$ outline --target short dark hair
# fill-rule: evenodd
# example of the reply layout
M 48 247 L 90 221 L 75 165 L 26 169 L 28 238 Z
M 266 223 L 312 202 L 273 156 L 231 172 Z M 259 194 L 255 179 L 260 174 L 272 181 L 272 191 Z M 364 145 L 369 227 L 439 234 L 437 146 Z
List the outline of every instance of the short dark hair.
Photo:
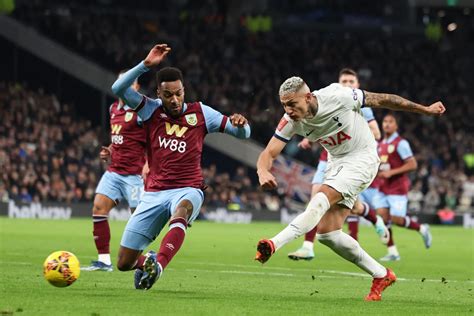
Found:
M 394 118 L 394 119 L 397 123 L 398 125 L 398 120 L 397 115 L 393 112 L 390 111 L 386 113 L 385 114 L 383 117 L 384 118 L 388 116 L 390 116 Z
M 158 87 L 162 82 L 170 82 L 174 81 L 179 80 L 183 83 L 183 76 L 181 70 L 177 68 L 173 67 L 165 67 L 158 71 L 156 75 L 157 83 Z
M 356 71 L 350 68 L 344 68 L 342 69 L 341 69 L 339 73 L 339 77 L 341 77 L 343 75 L 352 75 L 356 77 L 357 79 L 358 77 L 358 75 Z

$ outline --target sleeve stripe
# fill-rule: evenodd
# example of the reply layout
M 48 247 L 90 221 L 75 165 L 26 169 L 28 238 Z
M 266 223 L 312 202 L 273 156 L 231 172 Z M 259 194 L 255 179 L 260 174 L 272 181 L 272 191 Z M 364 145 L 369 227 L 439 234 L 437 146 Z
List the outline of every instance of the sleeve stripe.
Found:
M 145 106 L 146 102 L 146 96 L 143 96 L 141 103 L 134 109 L 132 109 L 136 112 L 138 112 Z
M 413 157 L 415 156 L 411 155 L 407 157 L 402 159 L 404 161 L 405 161 L 411 158 L 415 158 Z
M 228 119 L 228 117 L 224 115 L 223 116 L 219 129 L 219 132 L 223 133 L 225 131 L 225 127 L 227 123 Z
M 284 138 L 280 136 L 275 133 L 273 136 L 278 139 L 286 143 L 290 142 L 289 141 L 289 140 Z
M 367 123 L 369 123 L 373 121 L 375 121 L 375 119 L 373 118 L 369 119 L 371 120 L 367 120 Z

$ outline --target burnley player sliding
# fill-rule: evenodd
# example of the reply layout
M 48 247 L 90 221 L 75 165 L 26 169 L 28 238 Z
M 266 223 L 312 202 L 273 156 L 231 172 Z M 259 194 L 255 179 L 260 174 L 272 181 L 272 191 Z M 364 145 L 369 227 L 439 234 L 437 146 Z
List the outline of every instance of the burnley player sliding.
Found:
M 157 72 L 157 99 L 150 99 L 129 87 L 138 77 L 160 63 L 171 50 L 165 43 L 152 48 L 145 60 L 127 72 L 114 83 L 112 87 L 114 94 L 123 99 L 136 111 L 143 121 L 147 139 L 147 155 L 149 170 L 145 185 L 145 191 L 137 208 L 127 223 L 121 242 L 117 266 L 119 270 L 124 271 L 135 269 L 135 289 L 150 289 L 182 245 L 188 225 L 198 216 L 204 197 L 202 189 L 203 181 L 201 170 L 201 160 L 204 138 L 208 133 L 223 132 L 242 139 L 250 137 L 250 128 L 245 117 L 237 113 L 229 117 L 200 102 L 184 103 L 184 95 L 183 78 L 180 69 L 168 67 Z M 162 240 L 158 253 L 150 251 L 145 256 L 141 253 L 159 234 L 169 220 L 169 230 Z
M 347 260 L 353 263 L 373 277 L 372 287 L 365 300 L 372 301 L 381 300 L 382 292 L 396 280 L 395 274 L 381 265 L 361 248 L 358 242 L 341 230 L 344 222 L 360 193 L 368 187 L 377 174 L 380 161 L 377 152 L 377 145 L 367 123 L 361 114 L 361 107 L 366 106 L 374 108 L 385 108 L 431 115 L 441 115 L 446 110 L 440 101 L 428 106 L 424 106 L 395 95 L 373 93 L 343 86 L 335 83 L 325 88 L 312 92 L 300 77 L 291 77 L 282 84 L 279 92 L 280 100 L 286 112 L 279 124 L 274 135 L 265 149 L 260 155 L 257 164 L 259 180 L 262 188 L 275 189 L 278 185 L 275 178 L 270 172 L 273 160 L 278 156 L 292 136 L 296 134 L 306 137 L 311 141 L 317 141 L 330 153 L 324 181 L 303 212 L 299 215 L 282 231 L 271 239 L 263 239 L 258 242 L 256 260 L 265 263 L 279 249 L 289 242 L 303 235 L 318 225 L 317 237 L 319 241 Z

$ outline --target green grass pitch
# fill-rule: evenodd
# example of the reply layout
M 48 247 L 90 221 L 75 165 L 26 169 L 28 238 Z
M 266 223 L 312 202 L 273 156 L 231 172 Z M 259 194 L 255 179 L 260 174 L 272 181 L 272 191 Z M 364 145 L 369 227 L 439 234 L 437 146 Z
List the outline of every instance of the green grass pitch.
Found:
M 96 258 L 91 232 L 93 223 L 87 219 L 64 221 L 28 220 L 0 218 L 0 314 L 15 315 L 233 315 L 431 315 L 473 315 L 474 259 L 474 230 L 451 227 L 432 227 L 434 239 L 432 250 L 425 250 L 421 238 L 416 232 L 395 228 L 394 236 L 402 257 L 401 261 L 388 264 L 399 277 L 399 282 L 385 291 L 382 302 L 364 302 L 363 298 L 369 291 L 371 280 L 361 270 L 340 258 L 324 246 L 316 244 L 316 258 L 309 262 L 291 262 L 285 255 L 299 246 L 299 240 L 281 249 L 265 266 L 253 261 L 255 246 L 259 238 L 272 236 L 284 226 L 274 223 L 258 223 L 246 225 L 198 222 L 188 231 L 185 243 L 160 280 L 148 292 L 133 289 L 133 272 L 82 272 L 78 282 L 67 288 L 56 288 L 48 284 L 42 277 L 42 264 L 47 255 L 56 250 L 67 250 L 76 254 L 83 265 Z M 385 249 L 379 242 L 373 229 L 363 226 L 360 233 L 360 243 L 376 259 L 385 254 Z M 124 222 L 112 222 L 112 256 L 116 256 Z M 159 248 L 159 241 L 155 241 L 151 248 Z

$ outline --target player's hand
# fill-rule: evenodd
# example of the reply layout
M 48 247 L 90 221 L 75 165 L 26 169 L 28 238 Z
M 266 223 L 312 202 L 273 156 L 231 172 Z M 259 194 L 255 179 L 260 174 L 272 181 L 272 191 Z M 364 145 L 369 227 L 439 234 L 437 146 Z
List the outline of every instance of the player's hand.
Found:
M 427 114 L 430 115 L 441 116 L 446 110 L 442 102 L 438 101 L 439 102 L 436 102 L 427 107 Z
M 108 162 L 110 160 L 111 154 L 111 149 L 108 147 L 104 146 L 103 145 L 99 154 L 101 160 L 105 162 Z
M 305 138 L 300 142 L 298 143 L 298 147 L 302 149 L 307 150 L 311 149 L 312 145 L 310 141 L 308 140 L 310 139 Z
M 239 114 L 234 114 L 229 117 L 229 118 L 232 125 L 240 128 L 245 126 L 248 122 L 246 118 L 243 115 Z
M 260 186 L 264 189 L 267 190 L 271 190 L 277 188 L 278 184 L 275 178 L 270 172 L 266 171 L 258 173 Z
M 383 171 L 379 171 L 377 175 L 377 176 L 381 178 L 386 179 L 390 178 L 392 175 L 391 171 L 389 170 L 385 170 Z
M 161 62 L 171 50 L 171 48 L 166 44 L 158 44 L 153 47 L 148 54 L 144 61 L 144 65 L 147 67 L 151 67 L 156 66 L 161 63 Z

